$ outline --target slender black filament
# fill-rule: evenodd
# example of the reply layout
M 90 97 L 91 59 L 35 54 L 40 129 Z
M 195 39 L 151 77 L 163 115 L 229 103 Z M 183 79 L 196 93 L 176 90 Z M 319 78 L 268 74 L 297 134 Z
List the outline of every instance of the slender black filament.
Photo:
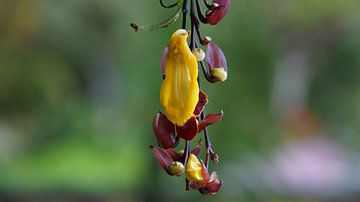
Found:
M 162 7 L 167 8 L 172 8 L 178 5 L 179 1 L 176 2 L 170 5 L 166 5 L 162 0 L 159 0 L 160 3 Z

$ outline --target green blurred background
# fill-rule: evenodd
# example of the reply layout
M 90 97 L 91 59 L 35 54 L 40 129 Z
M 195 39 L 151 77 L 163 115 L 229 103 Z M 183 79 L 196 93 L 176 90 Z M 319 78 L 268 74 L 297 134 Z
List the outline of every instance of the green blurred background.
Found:
M 184 178 L 168 177 L 154 159 L 148 146 L 156 144 L 151 125 L 152 120 L 159 108 L 159 89 L 161 82 L 159 58 L 171 35 L 180 25 L 180 20 L 166 29 L 149 32 L 135 32 L 129 27 L 130 22 L 149 24 L 160 21 L 174 12 L 161 8 L 157 0 L 126 1 L 122 0 L 80 0 L 68 1 L 46 0 L 0 0 L 0 201 L 261 201 L 360 201 L 360 137 L 360 2 L 356 0 L 274 0 L 270 1 L 234 0 L 225 19 L 218 26 L 202 26 L 202 33 L 208 35 L 223 49 L 228 61 L 229 77 L 224 83 L 202 85 L 210 100 L 206 111 L 212 114 L 224 109 L 225 116 L 222 122 L 209 128 L 214 150 L 221 156 L 220 164 L 211 166 L 225 183 L 217 196 L 203 196 L 195 191 L 185 192 Z

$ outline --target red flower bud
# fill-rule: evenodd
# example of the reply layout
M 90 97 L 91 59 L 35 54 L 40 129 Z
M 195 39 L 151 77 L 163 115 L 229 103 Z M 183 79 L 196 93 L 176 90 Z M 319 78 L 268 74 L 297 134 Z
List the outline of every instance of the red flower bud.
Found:
M 215 77 L 218 81 L 225 81 L 227 78 L 227 62 L 224 54 L 222 51 L 215 43 L 211 42 L 210 42 L 207 47 L 206 56 L 206 61 L 208 62 L 211 76 Z
M 227 13 L 228 9 L 230 5 L 230 0 L 213 0 L 212 8 L 211 6 L 209 9 L 206 13 L 206 18 L 209 24 L 214 25 L 218 23 L 224 18 Z

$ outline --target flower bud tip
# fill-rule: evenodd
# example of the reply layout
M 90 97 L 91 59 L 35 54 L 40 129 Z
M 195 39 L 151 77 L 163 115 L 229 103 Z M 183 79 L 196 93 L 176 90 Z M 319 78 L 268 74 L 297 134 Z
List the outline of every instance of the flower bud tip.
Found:
M 218 68 L 213 68 L 211 71 L 211 75 L 218 79 L 220 81 L 225 81 L 227 78 L 227 73 L 224 68 L 225 67 L 220 67 Z
M 199 62 L 204 60 L 205 56 L 205 52 L 200 48 L 196 48 L 192 50 L 192 52 L 196 58 Z
M 168 169 L 170 174 L 178 176 L 181 176 L 183 173 L 185 169 L 184 170 L 184 165 L 180 162 L 176 161 L 174 162 L 170 165 Z

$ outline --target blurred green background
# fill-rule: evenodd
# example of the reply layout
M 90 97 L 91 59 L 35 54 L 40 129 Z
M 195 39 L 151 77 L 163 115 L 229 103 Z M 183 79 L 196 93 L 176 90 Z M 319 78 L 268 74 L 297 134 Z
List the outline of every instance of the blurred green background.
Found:
M 360 4 L 358 0 L 274 0 L 270 1 L 234 0 L 225 19 L 218 26 L 202 26 L 202 33 L 208 35 L 223 49 L 228 61 L 229 77 L 224 83 L 202 85 L 210 100 L 206 111 L 212 114 L 224 109 L 225 116 L 221 123 L 209 127 L 214 150 L 221 156 L 220 164 L 211 166 L 225 183 L 217 196 L 203 196 L 195 191 L 185 192 L 184 178 L 168 177 L 154 159 L 148 146 L 156 144 L 151 125 L 152 119 L 160 108 L 159 99 L 160 75 L 159 58 L 172 33 L 180 27 L 180 20 L 167 28 L 151 32 L 135 32 L 129 27 L 130 22 L 149 24 L 161 21 L 174 11 L 161 8 L 157 0 L 126 1 L 122 0 L 83 0 L 67 1 L 45 0 L 0 0 L 0 201 L 261 201 L 359 201 L 360 191 L 360 67 Z

